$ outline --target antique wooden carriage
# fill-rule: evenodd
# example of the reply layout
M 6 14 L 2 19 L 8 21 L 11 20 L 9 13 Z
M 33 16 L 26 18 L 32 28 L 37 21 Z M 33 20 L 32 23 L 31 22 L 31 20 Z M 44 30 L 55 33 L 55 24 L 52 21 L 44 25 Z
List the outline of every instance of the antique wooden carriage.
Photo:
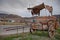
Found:
M 30 29 L 30 33 L 31 33 L 37 30 L 44 31 L 48 31 L 49 37 L 54 37 L 55 33 L 55 31 L 58 27 L 58 22 L 55 16 L 47 16 L 43 17 L 36 17 L 33 21 L 30 26 L 31 26 Z

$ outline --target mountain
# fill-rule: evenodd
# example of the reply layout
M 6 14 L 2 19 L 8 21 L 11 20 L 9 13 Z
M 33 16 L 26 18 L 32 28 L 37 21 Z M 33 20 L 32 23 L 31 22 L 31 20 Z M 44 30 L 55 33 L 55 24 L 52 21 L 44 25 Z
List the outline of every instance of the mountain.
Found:
M 58 15 L 54 15 L 55 17 L 60 18 L 60 14 Z
M 58 20 L 60 24 L 60 14 L 58 15 L 54 15 Z
M 23 18 L 20 16 L 12 14 L 0 13 L 0 18 Z
M 19 23 L 24 22 L 24 18 L 20 16 L 13 14 L 12 14 L 0 13 L 0 21 L 3 20 L 8 20 L 6 21 L 11 20 L 12 21 L 13 19 L 14 21 Z

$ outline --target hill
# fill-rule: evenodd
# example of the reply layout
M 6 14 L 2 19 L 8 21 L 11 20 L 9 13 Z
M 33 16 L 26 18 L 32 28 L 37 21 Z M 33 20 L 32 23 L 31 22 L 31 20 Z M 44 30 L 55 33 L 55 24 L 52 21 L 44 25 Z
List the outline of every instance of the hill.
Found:
M 60 18 L 60 14 L 58 15 L 53 15 L 56 16 L 58 18 Z
M 23 18 L 20 16 L 12 14 L 0 13 L 0 18 Z
M 12 24 L 10 25 L 17 24 L 24 23 L 24 21 L 23 17 L 13 14 L 12 14 L 0 13 L 0 24 L 9 24 L 9 25 Z M 4 23 L 4 22 L 5 22 L 6 23 Z

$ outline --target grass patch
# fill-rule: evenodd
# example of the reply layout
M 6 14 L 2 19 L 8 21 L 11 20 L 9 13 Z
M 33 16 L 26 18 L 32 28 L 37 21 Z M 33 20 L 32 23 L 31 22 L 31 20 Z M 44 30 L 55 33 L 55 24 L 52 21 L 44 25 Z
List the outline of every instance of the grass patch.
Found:
M 59 27 L 56 31 L 56 32 L 60 34 L 60 29 Z
M 48 32 L 46 31 L 38 31 L 34 33 L 33 34 L 33 35 L 42 36 L 48 37 Z
M 18 35 L 19 36 L 17 37 L 17 35 L 11 35 L 4 38 L 2 39 L 5 40 L 13 40 L 14 38 L 20 38 L 19 40 L 39 40 L 41 36 L 44 37 L 44 36 L 47 37 L 47 33 L 46 32 L 38 31 L 32 34 L 28 33 L 23 33 L 25 34 L 21 33 L 22 34 Z
M 56 31 L 55 39 L 56 38 L 58 40 L 60 40 L 60 29 L 59 27 Z
M 55 39 L 60 40 L 60 35 L 55 35 Z

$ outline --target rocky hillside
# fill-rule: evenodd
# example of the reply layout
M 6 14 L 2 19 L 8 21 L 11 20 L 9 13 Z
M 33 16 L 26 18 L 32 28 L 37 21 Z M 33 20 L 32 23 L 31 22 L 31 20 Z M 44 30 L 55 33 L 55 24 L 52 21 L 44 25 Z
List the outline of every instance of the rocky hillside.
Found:
M 20 16 L 12 14 L 0 13 L 0 18 L 23 18 Z

